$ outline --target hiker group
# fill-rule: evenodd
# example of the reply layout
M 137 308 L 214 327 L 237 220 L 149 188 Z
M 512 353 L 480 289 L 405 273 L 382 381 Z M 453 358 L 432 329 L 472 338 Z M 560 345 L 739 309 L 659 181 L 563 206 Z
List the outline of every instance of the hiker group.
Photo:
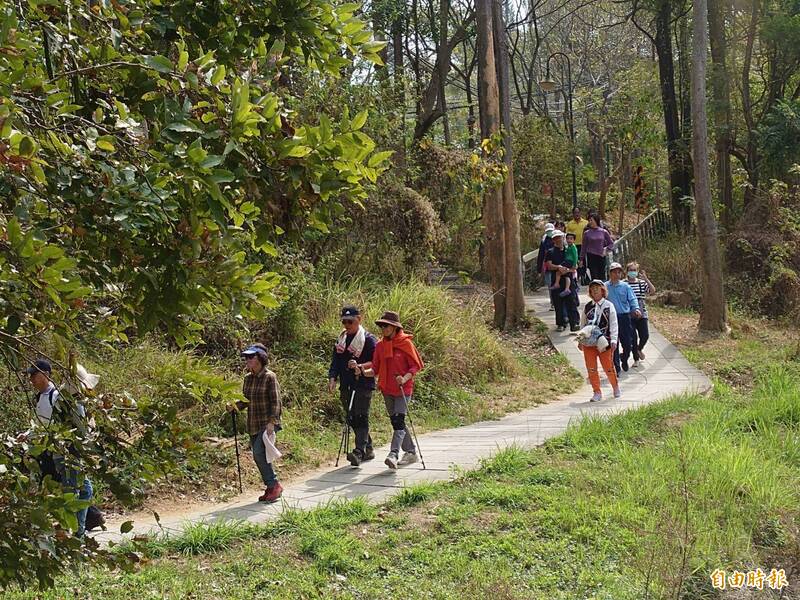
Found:
M 622 373 L 629 371 L 631 355 L 634 369 L 640 367 L 645 357 L 644 348 L 649 338 L 648 314 L 646 307 L 646 296 L 655 292 L 655 287 L 636 261 L 629 262 L 624 269 L 619 262 L 612 262 L 608 267 L 608 278 L 606 278 L 606 259 L 614 249 L 613 239 L 597 213 L 590 212 L 587 219 L 582 219 L 580 209 L 574 208 L 572 221 L 547 223 L 540 245 L 537 267 L 549 289 L 551 304 L 550 310 L 555 311 L 556 330 L 563 333 L 569 325 L 570 332 L 577 333 L 578 346 L 583 352 L 589 380 L 593 388 L 592 403 L 603 399 L 598 366 L 598 361 L 611 385 L 614 398 L 621 398 L 619 379 Z M 590 299 L 581 311 L 578 293 L 580 284 L 587 285 Z
M 389 469 L 416 463 L 419 459 L 408 408 L 414 391 L 414 377 L 424 366 L 410 334 L 406 333 L 397 313 L 388 310 L 374 323 L 381 331 L 380 341 L 362 325 L 362 314 L 356 306 L 348 305 L 342 308 L 340 316 L 342 329 L 334 345 L 328 375 L 328 390 L 334 394 L 338 382 L 340 400 L 345 416 L 344 429 L 340 449 L 345 451 L 347 460 L 354 468 L 375 458 L 369 426 L 369 417 L 372 395 L 376 388 L 382 393 L 387 414 L 393 430 L 389 452 L 384 462 Z M 247 427 L 254 459 L 266 489 L 258 501 L 270 503 L 275 502 L 281 497 L 283 489 L 277 478 L 271 458 L 281 456 L 275 447 L 275 435 L 281 428 L 281 401 L 276 374 L 267 368 L 268 352 L 264 344 L 254 344 L 242 352 L 248 372 L 243 382 L 243 393 L 247 401 L 228 405 L 228 411 L 247 410 Z M 354 433 L 354 447 L 346 447 L 351 427 Z

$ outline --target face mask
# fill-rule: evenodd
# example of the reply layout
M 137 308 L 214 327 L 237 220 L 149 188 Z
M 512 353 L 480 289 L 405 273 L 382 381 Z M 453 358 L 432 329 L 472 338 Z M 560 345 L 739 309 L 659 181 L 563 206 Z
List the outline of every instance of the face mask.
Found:
M 638 271 L 628 271 L 627 274 L 629 278 L 636 278 L 638 274 Z
M 547 231 L 545 235 L 547 236 L 545 237 L 552 238 L 552 231 Z

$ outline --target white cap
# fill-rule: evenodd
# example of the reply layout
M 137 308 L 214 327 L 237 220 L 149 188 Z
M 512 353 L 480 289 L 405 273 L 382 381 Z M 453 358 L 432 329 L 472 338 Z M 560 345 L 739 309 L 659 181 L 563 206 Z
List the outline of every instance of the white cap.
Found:
M 623 270 L 623 268 L 621 264 L 617 262 L 612 262 L 609 267 L 609 272 L 618 269 Z
M 545 226 L 545 231 L 551 231 L 555 230 L 555 227 L 553 223 L 547 223 Z
M 556 229 L 556 230 L 553 231 L 552 236 L 554 238 L 559 237 L 563 237 L 564 235 L 565 234 L 561 231 Z

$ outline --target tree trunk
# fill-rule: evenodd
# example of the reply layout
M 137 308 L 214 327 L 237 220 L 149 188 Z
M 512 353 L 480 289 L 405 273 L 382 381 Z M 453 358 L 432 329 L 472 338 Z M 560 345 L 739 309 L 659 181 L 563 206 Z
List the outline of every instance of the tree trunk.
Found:
M 704 275 L 702 305 L 699 324 L 699 329 L 720 333 L 726 331 L 726 311 L 718 241 L 717 223 L 714 214 L 711 198 L 708 159 L 708 139 L 706 105 L 707 23 L 707 0 L 694 0 L 693 11 L 693 57 L 691 73 L 691 98 L 693 121 L 692 143 L 693 153 L 695 201 L 700 253 L 703 258 L 701 262 Z
M 512 131 L 509 54 L 507 44 L 507 37 L 503 12 L 503 0 L 492 0 L 494 46 L 496 61 L 501 121 L 504 145 L 504 160 L 507 170 L 506 178 L 503 185 L 503 211 L 505 254 L 505 274 L 506 302 L 504 328 L 507 330 L 519 328 L 525 316 L 525 306 L 522 276 L 523 270 L 520 246 L 520 226 L 515 194 L 512 155 Z
M 671 17 L 671 4 L 669 0 L 659 0 L 656 15 L 656 33 L 655 40 L 658 57 L 659 75 L 667 141 L 671 193 L 670 204 L 673 224 L 680 229 L 687 229 L 690 223 L 689 208 L 685 198 L 691 196 L 691 162 L 686 144 L 681 132 L 675 86 L 672 40 Z
M 752 0 L 751 16 L 746 35 L 746 43 L 742 71 L 742 110 L 747 130 L 747 142 L 745 167 L 747 171 L 749 184 L 744 191 L 744 205 L 746 209 L 755 198 L 759 183 L 758 172 L 758 164 L 759 160 L 757 138 L 758 133 L 753 112 L 753 103 L 751 98 L 750 79 L 753 55 L 760 16 L 761 0 Z
M 499 131 L 501 122 L 492 20 L 492 0 L 476 0 L 479 109 L 482 139 L 489 138 Z M 506 295 L 505 284 L 505 244 L 503 212 L 503 187 L 499 186 L 487 190 L 484 197 L 483 212 L 487 266 L 492 285 L 494 306 L 494 325 L 501 329 L 505 323 Z
M 727 70 L 727 45 L 724 26 L 726 13 L 728 14 L 729 0 L 708 0 L 708 13 L 712 62 L 712 73 L 711 77 L 713 98 L 712 109 L 714 121 L 717 171 L 717 186 L 718 200 L 722 208 L 722 224 L 728 230 L 733 223 L 733 190 L 731 168 L 732 135 L 731 118 L 730 89 Z
M 406 108 L 405 85 L 405 69 L 403 55 L 403 38 L 405 19 L 398 16 L 392 24 L 393 56 L 393 79 L 395 100 L 399 106 L 401 113 L 400 117 L 401 123 L 401 138 L 397 143 L 398 153 L 393 157 L 393 161 L 396 167 L 402 170 L 406 168 Z
M 449 122 L 447 110 L 446 89 L 447 78 L 450 68 L 450 52 L 446 52 L 446 65 L 443 54 L 440 50 L 438 63 L 439 71 L 439 78 L 438 107 L 442 117 L 445 143 L 448 148 L 451 144 L 451 140 Z M 450 5 L 449 0 L 440 0 L 439 21 L 439 43 L 440 47 L 447 46 L 448 25 L 449 9 Z

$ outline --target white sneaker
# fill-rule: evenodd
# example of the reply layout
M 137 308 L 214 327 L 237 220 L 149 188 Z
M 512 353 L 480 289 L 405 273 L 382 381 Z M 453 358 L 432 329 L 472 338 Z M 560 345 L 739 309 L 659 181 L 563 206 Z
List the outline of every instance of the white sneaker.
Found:
M 399 462 L 399 464 L 403 465 L 407 465 L 415 463 L 418 461 L 418 456 L 416 452 L 405 452 Z
M 384 462 L 385 462 L 386 466 L 393 470 L 397 469 L 398 461 L 397 455 L 392 452 L 390 452 Z
M 639 367 L 641 363 L 640 360 L 634 360 L 633 364 L 632 365 L 633 368 L 637 368 Z

